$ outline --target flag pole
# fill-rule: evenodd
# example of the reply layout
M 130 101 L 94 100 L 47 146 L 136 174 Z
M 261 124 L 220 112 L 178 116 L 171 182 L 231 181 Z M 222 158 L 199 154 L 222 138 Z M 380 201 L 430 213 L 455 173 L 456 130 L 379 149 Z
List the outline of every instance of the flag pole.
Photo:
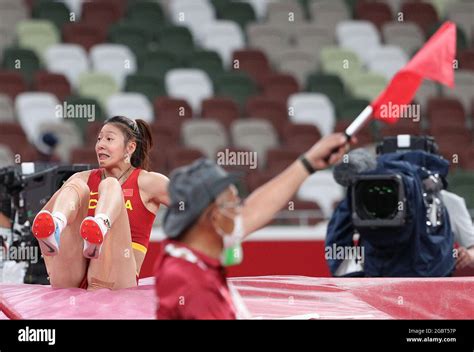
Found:
M 371 105 L 368 105 L 357 117 L 345 130 L 345 134 L 347 137 L 349 139 L 361 129 L 370 119 L 373 109 Z

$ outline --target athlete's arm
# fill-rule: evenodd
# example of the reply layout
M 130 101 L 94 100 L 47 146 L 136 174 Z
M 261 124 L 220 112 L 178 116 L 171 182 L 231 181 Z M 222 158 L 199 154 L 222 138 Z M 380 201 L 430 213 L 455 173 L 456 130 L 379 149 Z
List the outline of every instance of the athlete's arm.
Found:
M 146 202 L 152 202 L 157 208 L 161 204 L 167 206 L 169 205 L 168 188 L 169 179 L 165 176 L 159 173 L 153 172 L 141 172 L 138 181 L 140 190 L 146 195 Z

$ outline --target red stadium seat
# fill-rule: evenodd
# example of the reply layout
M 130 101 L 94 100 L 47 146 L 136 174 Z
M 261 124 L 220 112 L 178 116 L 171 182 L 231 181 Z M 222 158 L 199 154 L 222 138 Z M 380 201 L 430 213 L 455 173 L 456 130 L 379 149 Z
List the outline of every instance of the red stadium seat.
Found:
M 16 96 L 20 93 L 27 91 L 27 85 L 23 77 L 19 72 L 9 71 L 0 71 L 0 93 L 7 94 L 13 101 Z
M 251 97 L 247 102 L 245 111 L 247 116 L 248 117 L 265 119 L 271 122 L 277 131 L 280 136 L 283 132 L 284 127 L 288 121 L 288 114 L 287 110 L 286 103 L 269 98 L 265 97 Z
M 64 101 L 67 97 L 71 95 L 71 87 L 68 80 L 65 76 L 61 74 L 57 74 L 41 71 L 35 74 L 34 79 L 33 86 L 34 90 L 48 92 L 53 94 L 57 96 L 60 101 Z
M 84 23 L 72 23 L 64 25 L 62 32 L 63 36 L 63 41 L 67 43 L 72 43 L 80 45 L 86 50 L 89 50 L 93 46 L 105 42 L 107 37 L 107 33 L 101 27 L 90 24 Z
M 425 2 L 421 2 L 411 1 L 403 3 L 401 10 L 404 16 L 404 21 L 409 21 L 417 23 L 423 30 L 425 34 L 428 34 L 433 27 L 438 23 L 439 19 L 437 12 L 435 8 L 432 4 Z
M 284 126 L 282 137 L 282 141 L 284 145 L 288 148 L 299 152 L 300 153 L 304 152 L 308 149 L 322 137 L 319 130 L 315 125 L 311 124 L 298 124 L 287 122 Z
M 474 71 L 474 49 L 472 48 L 470 49 L 466 49 L 459 53 L 459 68 L 465 70 L 469 70 Z
M 212 118 L 217 120 L 223 124 L 228 129 L 233 121 L 239 118 L 239 107 L 235 101 L 230 98 L 221 97 L 215 97 L 213 98 L 205 99 L 202 103 L 202 109 L 201 114 L 203 118 Z
M 189 164 L 198 159 L 205 156 L 200 150 L 192 148 L 180 147 L 172 148 L 166 150 L 166 154 L 168 170 L 170 171 L 178 167 Z
M 247 49 L 241 50 L 234 51 L 233 56 L 233 60 L 232 64 L 235 70 L 241 70 L 246 72 L 254 79 L 257 84 L 261 86 L 264 81 L 271 71 L 270 63 L 264 52 L 260 50 L 256 49 Z M 237 60 L 238 62 L 238 68 L 235 67 Z
M 14 154 L 18 154 L 22 155 L 22 160 L 24 157 L 23 152 L 26 147 L 29 147 L 29 143 L 25 134 L 20 124 L 12 122 L 2 122 L 0 125 L 0 143 L 9 147 Z
M 299 92 L 300 88 L 298 82 L 295 77 L 289 74 L 275 73 L 268 76 L 265 80 L 263 84 L 263 93 L 266 97 L 283 102 L 286 105 L 287 100 L 290 95 Z
M 466 114 L 462 104 L 459 100 L 452 98 L 441 97 L 439 98 L 433 98 L 429 100 L 427 108 L 427 114 L 430 124 L 430 133 L 435 134 L 446 132 L 450 129 L 459 130 L 461 131 L 465 129 L 466 117 L 465 119 Z
M 154 146 L 159 149 L 163 148 L 165 149 L 169 147 L 178 146 L 180 141 L 180 129 L 178 125 L 169 121 L 155 121 L 151 126 L 153 138 Z
M 358 2 L 355 9 L 355 18 L 362 20 L 366 20 L 370 21 L 376 25 L 379 31 L 384 23 L 392 21 L 393 16 L 389 5 L 385 3 L 379 2 L 371 2 L 362 0 Z
M 187 101 L 183 99 L 178 99 L 166 97 L 160 97 L 155 99 L 154 104 L 154 112 L 157 120 L 164 121 L 169 121 L 180 126 L 184 119 L 192 118 L 193 114 L 192 109 Z
M 273 172 L 275 175 L 281 172 L 290 165 L 298 158 L 300 154 L 298 151 L 286 148 L 273 148 L 267 151 L 267 163 L 266 167 L 268 171 Z
M 125 1 L 109 0 L 99 0 L 101 1 L 85 2 L 83 3 L 82 14 L 82 21 L 91 24 L 96 24 L 101 25 L 106 24 L 107 26 L 112 24 L 116 22 L 123 16 L 125 8 Z

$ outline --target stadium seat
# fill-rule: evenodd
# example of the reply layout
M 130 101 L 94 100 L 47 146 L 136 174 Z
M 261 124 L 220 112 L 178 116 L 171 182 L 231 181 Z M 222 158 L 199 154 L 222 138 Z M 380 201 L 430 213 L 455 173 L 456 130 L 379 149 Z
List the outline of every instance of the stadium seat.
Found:
M 285 147 L 276 148 L 268 149 L 266 158 L 267 162 L 266 169 L 272 173 L 272 174 L 276 175 L 280 173 L 286 168 L 292 164 L 296 160 L 297 160 L 300 155 L 297 151 L 289 149 Z
M 247 26 L 246 32 L 250 48 L 262 49 L 273 62 L 280 52 L 290 49 L 290 34 L 280 27 L 273 24 L 263 23 L 252 23 Z
M 53 94 L 57 97 L 59 101 L 62 101 L 71 94 L 71 86 L 67 79 L 63 74 L 52 73 L 41 71 L 35 74 L 32 88 L 37 91 L 49 92 Z
M 29 17 L 28 10 L 23 1 L 0 1 L 0 23 L 3 23 L 8 26 L 12 28 L 19 22 L 24 20 Z
M 109 28 L 108 35 L 109 41 L 116 44 L 121 44 L 126 46 L 134 53 L 136 57 L 140 57 L 145 54 L 151 41 L 153 40 L 151 34 L 142 28 L 136 25 L 129 23 L 124 23 L 120 22 L 113 25 Z
M 164 83 L 164 80 L 147 74 L 133 74 L 127 76 L 124 90 L 127 92 L 133 92 L 140 93 L 147 97 L 151 103 L 158 97 L 166 95 L 166 91 Z
M 19 47 L 33 50 L 41 58 L 46 49 L 52 45 L 56 44 L 61 40 L 57 29 L 52 22 L 45 20 L 26 20 L 18 23 L 16 31 L 18 40 Z
M 297 197 L 302 200 L 310 201 L 314 201 L 320 206 L 323 213 L 326 218 L 330 218 L 332 214 L 335 203 L 341 200 L 344 196 L 343 187 L 336 183 L 330 170 L 322 170 L 308 177 L 300 187 L 297 193 Z
M 190 31 L 187 27 L 181 26 L 168 26 L 163 28 L 160 33 L 159 42 L 160 47 L 166 48 L 166 50 L 176 54 L 181 57 L 188 52 L 194 48 L 194 40 L 192 35 Z
M 189 119 L 193 117 L 193 111 L 190 105 L 186 100 L 182 99 L 178 99 L 166 97 L 160 97 L 154 100 L 154 110 L 157 122 L 169 122 L 170 125 L 175 126 L 179 129 L 181 124 L 184 120 Z
M 459 68 L 465 70 L 474 71 L 474 49 L 466 49 L 459 53 Z
M 439 22 L 439 18 L 435 8 L 432 4 L 425 2 L 408 1 L 403 4 L 401 10 L 404 16 L 404 21 L 414 22 L 418 24 L 424 32 L 426 34 L 428 34 L 429 30 L 435 25 Z
M 360 72 L 362 69 L 362 64 L 357 54 L 352 50 L 333 46 L 331 47 L 325 47 L 321 49 L 320 58 L 321 68 L 325 73 L 338 75 L 342 79 L 345 81 L 347 80 L 349 76 L 355 72 Z
M 232 53 L 236 50 L 243 48 L 245 45 L 245 41 L 243 33 L 240 27 L 236 23 L 232 21 L 219 20 L 214 22 L 203 25 L 203 38 L 202 47 L 208 50 L 213 50 L 219 53 L 225 66 L 228 67 L 231 65 Z
M 286 102 L 288 98 L 291 94 L 297 93 L 300 89 L 298 82 L 292 75 L 286 74 L 276 73 L 272 73 L 264 80 L 262 89 L 263 91 L 263 95 L 268 98 L 282 102 L 286 107 Z
M 45 53 L 44 58 L 45 64 L 48 71 L 66 76 L 69 82 L 73 87 L 77 87 L 79 75 L 89 70 L 89 62 L 86 51 L 79 44 L 58 44 L 48 48 L 48 49 Z
M 318 65 L 317 59 L 314 56 L 310 49 L 303 50 L 299 49 L 288 49 L 288 50 L 280 52 L 275 59 L 278 70 L 283 73 L 287 73 L 293 75 L 297 79 L 300 86 L 304 86 L 307 75 L 311 72 L 317 69 Z
M 465 111 L 470 111 L 471 101 L 474 96 L 474 72 L 460 69 L 455 71 L 455 84 L 454 88 L 451 88 L 444 86 L 442 88 L 443 95 L 450 97 L 454 97 L 460 100 L 464 107 Z
M 451 128 L 456 128 L 461 131 L 466 130 L 466 113 L 462 104 L 458 99 L 439 97 L 437 98 L 433 98 L 429 100 L 427 108 L 427 115 L 430 125 L 430 133 L 434 135 L 440 134 L 447 131 Z
M 167 165 L 170 172 L 174 169 L 182 166 L 187 165 L 200 158 L 205 157 L 204 153 L 198 149 L 194 148 L 182 147 L 175 148 L 167 148 L 166 151 Z
M 8 95 L 0 93 L 0 124 L 6 122 L 11 122 L 15 121 L 14 110 L 12 100 Z
M 257 87 L 253 80 L 244 72 L 239 72 L 234 70 L 234 71 L 224 73 L 220 75 L 215 79 L 216 95 L 225 97 L 229 97 L 233 99 L 238 103 L 240 107 L 243 107 L 249 97 L 257 93 Z
M 287 122 L 289 121 L 288 117 L 288 113 L 286 105 L 286 99 L 284 102 L 265 97 L 251 97 L 247 102 L 245 110 L 246 116 L 254 118 L 264 119 L 269 121 L 273 126 L 278 133 L 278 136 L 282 134 Z
M 463 29 L 468 37 L 469 41 L 472 41 L 473 37 L 473 31 L 472 33 L 473 25 L 474 7 L 474 3 L 466 1 L 454 1 L 449 3 L 449 5 L 446 10 L 446 18 L 456 23 L 456 25 Z
M 338 23 L 349 19 L 350 17 L 349 11 L 344 1 L 312 1 L 309 5 L 309 10 L 312 21 L 321 25 L 329 29 L 334 32 Z
M 166 20 L 165 18 L 165 14 L 162 8 L 159 3 L 155 2 L 147 1 L 137 1 L 135 2 L 130 2 L 130 3 L 126 12 L 126 17 L 133 22 L 138 23 L 143 23 L 147 26 L 156 26 L 159 24 L 164 24 Z
M 139 61 L 140 61 L 139 68 L 140 74 L 147 75 L 163 79 L 166 74 L 169 70 L 178 68 L 182 66 L 180 59 L 177 55 L 173 53 L 166 50 L 157 50 L 155 51 L 149 51 L 142 56 Z
M 402 49 L 398 46 L 394 46 L 384 45 L 372 50 L 369 55 L 368 64 L 369 71 L 380 74 L 384 76 L 389 80 L 402 68 L 408 63 L 408 57 Z
M 83 3 L 81 20 L 84 22 L 89 23 L 94 25 L 98 25 L 102 24 L 107 27 L 112 24 L 117 22 L 122 17 L 124 13 L 124 9 L 121 1 L 95 1 L 91 2 L 87 1 Z
M 247 25 L 252 22 L 256 21 L 256 15 L 253 8 L 249 3 L 241 2 L 227 2 L 218 12 L 218 16 L 224 20 L 228 20 L 236 22 L 244 30 Z
M 3 55 L 3 60 L 2 64 L 3 68 L 9 70 L 18 72 L 22 74 L 24 78 L 27 82 L 31 82 L 33 77 L 34 73 L 40 69 L 40 61 L 38 57 L 33 50 L 27 49 L 15 48 L 11 47 L 5 49 Z
M 70 22 L 70 11 L 66 5 L 60 2 L 46 1 L 39 1 L 34 4 L 31 17 L 50 21 L 60 30 L 64 24 Z
M 369 2 L 361 1 L 356 4 L 355 13 L 355 18 L 361 20 L 366 20 L 372 22 L 380 30 L 384 23 L 390 22 L 393 18 L 391 9 L 389 5 L 385 3 L 381 2 Z
M 23 151 L 26 149 L 29 149 L 30 145 L 28 141 L 27 137 L 20 123 L 16 122 L 10 122 L 4 121 L 0 123 L 0 138 L 1 144 L 8 146 L 13 153 L 23 155 Z
M 18 95 L 15 101 L 15 109 L 18 120 L 30 142 L 35 143 L 40 135 L 39 126 L 44 122 L 50 122 L 57 123 L 62 120 L 57 115 L 57 106 L 60 106 L 60 103 L 56 97 L 50 93 L 36 92 L 26 92 Z
M 337 106 L 339 102 L 343 100 L 347 94 L 345 91 L 344 83 L 342 81 L 337 75 L 316 73 L 308 76 L 306 88 L 308 92 L 320 93 L 324 94 L 329 97 L 333 104 Z
M 378 74 L 372 73 L 367 73 L 361 72 L 359 73 L 355 73 L 349 77 L 347 83 L 350 90 L 353 96 L 358 98 L 367 99 L 371 101 L 376 98 L 381 91 L 387 86 L 388 80 L 383 76 Z
M 323 136 L 330 134 L 334 130 L 335 120 L 335 115 L 334 106 L 326 95 L 318 93 L 298 93 L 289 97 L 288 102 L 289 116 L 291 121 L 295 123 L 306 123 L 315 125 Z
M 213 22 L 215 19 L 216 15 L 214 7 L 208 1 L 186 1 L 179 0 L 169 3 L 169 9 L 171 20 L 175 25 L 186 26 L 191 31 L 196 42 L 201 44 L 204 36 L 203 28 L 203 24 Z
M 203 152 L 206 156 L 212 160 L 216 160 L 217 152 L 229 144 L 228 138 L 224 126 L 215 120 L 209 119 L 189 119 L 191 120 L 184 121 L 181 128 L 182 140 L 185 146 L 198 149 Z
M 202 110 L 201 114 L 203 118 L 211 118 L 221 122 L 224 127 L 229 128 L 233 121 L 239 118 L 239 107 L 235 101 L 229 98 L 215 97 L 203 100 L 202 105 Z
M 297 1 L 287 1 L 283 2 L 269 2 L 267 6 L 267 22 L 274 24 L 282 24 L 286 25 L 292 23 L 302 23 L 305 19 L 303 10 Z
M 266 56 L 263 52 L 257 49 L 247 49 L 243 50 L 238 50 L 234 51 L 233 56 L 233 68 L 238 71 L 240 70 L 245 72 L 251 76 L 254 80 L 256 82 L 261 86 L 263 82 L 266 78 L 271 72 L 271 67 L 269 61 Z
M 402 48 L 408 56 L 413 55 L 418 49 L 422 47 L 425 41 L 424 34 L 422 30 L 416 23 L 410 22 L 399 22 L 395 21 L 393 22 L 385 23 L 382 28 L 383 37 L 386 44 L 391 45 L 398 46 Z
M 199 69 L 205 71 L 211 78 L 217 76 L 223 73 L 224 71 L 222 59 L 218 53 L 214 51 L 202 50 L 196 50 L 198 51 L 193 51 L 184 56 L 184 61 L 185 65 L 191 68 Z
M 313 124 L 295 123 L 289 122 L 285 122 L 282 135 L 282 141 L 285 147 L 290 150 L 293 150 L 301 154 L 301 153 L 305 152 L 321 138 L 321 134 L 318 128 Z
M 344 48 L 354 51 L 365 64 L 368 60 L 370 51 L 371 50 L 380 46 L 380 36 L 374 24 L 368 21 L 356 20 L 349 20 L 338 23 L 336 30 L 336 33 L 339 44 Z
M 310 23 L 303 23 L 297 25 L 294 29 L 292 37 L 296 47 L 301 49 L 305 49 L 310 48 L 315 51 L 315 56 L 319 57 L 320 52 L 321 48 L 335 45 L 335 33 L 326 27 L 322 26 L 318 24 Z
M 82 14 L 82 5 L 84 1 L 85 0 L 58 0 L 63 3 L 64 3 L 69 11 L 70 12 L 74 13 L 75 15 L 76 20 L 80 19 Z
M 0 93 L 8 96 L 13 101 L 17 95 L 27 90 L 27 84 L 24 79 L 22 75 L 18 72 L 12 71 L 6 71 L 0 70 Z
M 169 97 L 179 98 L 187 100 L 192 107 L 193 111 L 197 113 L 201 111 L 201 101 L 212 96 L 213 96 L 213 86 L 211 81 L 205 72 L 197 69 L 175 69 L 168 71 L 165 77 L 165 84 Z
M 135 56 L 131 50 L 124 45 L 118 44 L 98 44 L 91 48 L 89 55 L 93 71 L 106 73 L 112 76 L 121 90 L 125 84 L 125 77 L 136 72 L 137 67 Z
M 251 118 L 246 119 L 241 119 L 234 122 L 231 127 L 231 134 L 234 147 L 243 148 L 253 151 L 257 153 L 257 166 L 259 169 L 265 167 L 266 161 L 266 153 L 268 149 L 277 147 L 279 145 L 277 133 L 269 122 L 263 119 Z
M 63 26 L 62 34 L 64 43 L 78 44 L 88 51 L 92 46 L 105 42 L 107 38 L 107 32 L 100 27 L 89 24 L 83 23 L 70 23 Z
M 152 105 L 145 96 L 139 93 L 132 93 L 120 93 L 112 95 L 107 99 L 106 112 L 109 118 L 114 116 L 121 115 L 133 119 L 142 119 L 149 123 L 153 121 L 154 117 Z
M 106 106 L 106 102 L 109 96 L 119 92 L 119 88 L 113 77 L 109 75 L 104 73 L 92 72 L 85 72 L 87 73 L 82 73 L 79 77 L 77 92 L 83 97 L 87 97 L 96 99 L 104 108 Z

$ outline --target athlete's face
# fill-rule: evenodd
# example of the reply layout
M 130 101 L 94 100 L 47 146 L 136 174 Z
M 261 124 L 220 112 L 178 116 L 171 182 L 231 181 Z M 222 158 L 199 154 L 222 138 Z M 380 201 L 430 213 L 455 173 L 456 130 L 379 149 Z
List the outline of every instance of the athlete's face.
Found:
M 131 157 L 136 146 L 135 142 L 129 141 L 126 145 L 124 133 L 114 124 L 105 124 L 101 130 L 98 136 L 95 148 L 99 166 L 103 168 L 109 168 L 119 166 L 125 162 L 125 157 L 127 154 Z

